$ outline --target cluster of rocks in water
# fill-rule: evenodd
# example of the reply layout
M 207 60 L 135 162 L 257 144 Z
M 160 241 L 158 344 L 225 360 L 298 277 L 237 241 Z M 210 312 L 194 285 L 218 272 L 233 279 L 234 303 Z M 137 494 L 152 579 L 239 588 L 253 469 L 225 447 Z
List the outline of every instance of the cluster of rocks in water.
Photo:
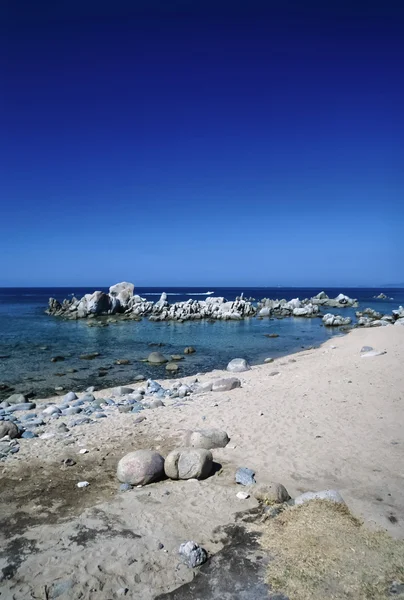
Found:
M 313 298 L 300 300 L 297 298 L 290 301 L 263 299 L 254 305 L 254 298 L 245 299 L 242 294 L 233 301 L 228 301 L 223 297 L 209 297 L 204 300 L 190 300 L 168 304 L 167 296 L 164 292 L 158 301 L 154 303 L 134 294 L 134 285 L 125 281 L 109 288 L 109 293 L 98 291 L 91 294 L 87 294 L 80 299 L 74 297 L 61 303 L 54 298 L 50 298 L 47 314 L 71 319 L 90 318 L 105 315 L 119 315 L 132 319 L 147 317 L 152 321 L 165 321 L 169 320 L 180 321 L 207 319 L 216 320 L 239 320 L 254 316 L 262 317 L 267 316 L 296 316 L 309 317 L 318 316 L 320 312 L 320 307 L 357 307 L 357 301 L 343 294 L 339 294 L 335 299 L 330 299 L 323 291 Z
M 50 297 L 46 314 L 62 317 L 66 319 L 90 319 L 106 316 L 106 321 L 89 322 L 89 325 L 107 325 L 118 320 L 138 320 L 146 316 L 151 321 L 173 321 L 180 322 L 205 319 L 212 321 L 223 320 L 240 320 L 251 317 L 266 318 L 304 317 L 309 318 L 321 317 L 324 325 L 328 327 L 345 327 L 352 324 L 352 318 L 328 313 L 324 314 L 323 309 L 358 308 L 357 300 L 341 293 L 332 299 L 323 291 L 312 297 L 303 299 L 295 298 L 291 300 L 264 298 L 257 302 L 252 298 L 237 297 L 234 301 L 228 301 L 223 297 L 210 296 L 203 300 L 190 300 L 169 304 L 167 294 L 163 293 L 157 302 L 149 301 L 134 293 L 134 284 L 123 282 L 110 287 L 108 293 L 97 291 L 91 294 L 87 294 L 80 299 L 74 298 L 61 302 Z M 358 321 L 355 325 L 361 327 L 380 326 L 394 322 L 402 318 L 403 308 L 399 307 L 398 311 L 393 311 L 392 315 L 383 315 L 369 308 L 357 313 Z M 384 294 L 379 294 L 376 299 L 388 299 Z

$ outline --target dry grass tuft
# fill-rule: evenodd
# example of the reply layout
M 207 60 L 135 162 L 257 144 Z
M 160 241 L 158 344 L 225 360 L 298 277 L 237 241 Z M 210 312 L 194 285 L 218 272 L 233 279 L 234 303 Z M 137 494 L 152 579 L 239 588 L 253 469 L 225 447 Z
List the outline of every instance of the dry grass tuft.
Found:
M 347 507 L 327 501 L 318 500 L 287 509 L 276 518 L 266 522 L 262 543 L 273 559 L 268 566 L 268 582 L 274 591 L 283 592 L 292 600 L 324 600 L 324 598 L 336 600 L 380 600 L 389 598 L 404 599 L 404 593 L 391 593 L 390 588 L 393 581 L 404 583 L 404 541 L 395 540 L 385 533 L 368 531 L 359 520 L 352 516 Z

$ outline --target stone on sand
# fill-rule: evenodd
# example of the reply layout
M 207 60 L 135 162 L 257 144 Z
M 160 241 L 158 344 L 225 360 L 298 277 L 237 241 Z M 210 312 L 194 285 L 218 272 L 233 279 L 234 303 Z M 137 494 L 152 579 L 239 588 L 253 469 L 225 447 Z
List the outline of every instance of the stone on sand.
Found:
M 6 400 L 10 405 L 25 403 L 27 399 L 25 395 L 20 393 L 15 393 L 8 397 Z
M 112 395 L 119 396 L 121 396 L 133 393 L 134 391 L 134 389 L 130 387 L 119 386 L 119 387 L 114 388 L 112 391 Z
M 227 367 L 227 371 L 234 372 L 242 372 L 250 370 L 250 366 L 246 360 L 242 358 L 235 358 L 228 363 Z
M 71 402 L 77 399 L 78 398 L 76 394 L 74 392 L 70 391 L 63 397 L 63 401 L 67 403 Z
M 264 483 L 255 485 L 251 490 L 253 495 L 258 501 L 270 504 L 275 503 L 281 503 L 286 502 L 290 500 L 290 496 L 286 489 L 282 484 L 276 483 Z
M 296 505 L 300 505 L 305 503 L 311 500 L 326 500 L 341 504 L 345 504 L 344 500 L 339 492 L 335 490 L 324 490 L 317 492 L 307 492 L 302 494 L 295 498 L 294 503 Z
M 212 391 L 217 392 L 229 391 L 239 387 L 241 387 L 241 383 L 239 379 L 234 377 L 232 378 L 221 378 L 213 381 L 212 387 Z
M 151 450 L 137 450 L 126 455 L 119 461 L 117 469 L 117 476 L 120 482 L 124 483 L 128 483 L 132 485 L 144 485 L 159 480 L 164 474 L 164 458 L 158 452 Z
M 209 450 L 215 448 L 224 448 L 229 443 L 230 439 L 225 431 L 213 428 L 206 429 L 188 430 L 184 436 L 184 446 L 188 447 L 203 448 Z
M 183 562 L 190 568 L 194 568 L 201 565 L 206 562 L 207 558 L 207 553 L 204 548 L 200 546 L 193 541 L 188 541 L 181 544 L 179 549 L 179 553 Z
M 169 453 L 165 460 L 164 467 L 165 474 L 170 478 L 175 480 L 180 479 L 203 479 L 209 476 L 212 470 L 213 462 L 213 458 L 210 451 L 202 448 L 178 448 Z
M 5 422 L 0 422 L 0 439 L 7 435 L 12 439 L 17 438 L 19 434 L 19 432 L 18 428 L 15 424 L 10 421 L 3 421 Z

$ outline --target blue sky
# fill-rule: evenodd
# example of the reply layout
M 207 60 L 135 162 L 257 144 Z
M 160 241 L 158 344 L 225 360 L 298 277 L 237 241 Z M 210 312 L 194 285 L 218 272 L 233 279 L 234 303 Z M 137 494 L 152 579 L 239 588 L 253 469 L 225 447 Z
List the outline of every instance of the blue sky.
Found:
M 116 2 L 24 3 L 17 0 L 0 6 L 1 40 L 0 285 L 109 285 L 119 280 L 131 280 L 137 285 L 378 285 L 403 281 L 404 177 L 404 11 L 399 2 L 255 2 Z

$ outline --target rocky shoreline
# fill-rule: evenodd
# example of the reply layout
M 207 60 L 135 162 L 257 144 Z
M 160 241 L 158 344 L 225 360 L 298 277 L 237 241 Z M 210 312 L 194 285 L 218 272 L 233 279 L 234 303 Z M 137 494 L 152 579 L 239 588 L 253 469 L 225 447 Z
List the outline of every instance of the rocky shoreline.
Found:
M 403 535 L 404 502 L 399 464 L 402 456 L 401 392 L 402 328 L 357 329 L 346 336 L 326 341 L 321 347 L 251 368 L 243 358 L 233 359 L 225 370 L 167 381 L 135 381 L 119 388 L 73 393 L 34 403 L 28 398 L 9 398 L 0 426 L 10 428 L 1 441 L 2 498 L 7 535 L 0 558 L 0 590 L 20 598 L 39 597 L 45 588 L 47 598 L 112 598 L 124 596 L 151 600 L 194 580 L 202 563 L 211 564 L 220 553 L 226 538 L 221 527 L 235 526 L 241 514 L 240 533 L 265 524 L 284 512 L 317 499 L 347 504 L 355 513 L 396 535 Z M 263 548 L 257 547 L 254 560 L 263 555 Z

